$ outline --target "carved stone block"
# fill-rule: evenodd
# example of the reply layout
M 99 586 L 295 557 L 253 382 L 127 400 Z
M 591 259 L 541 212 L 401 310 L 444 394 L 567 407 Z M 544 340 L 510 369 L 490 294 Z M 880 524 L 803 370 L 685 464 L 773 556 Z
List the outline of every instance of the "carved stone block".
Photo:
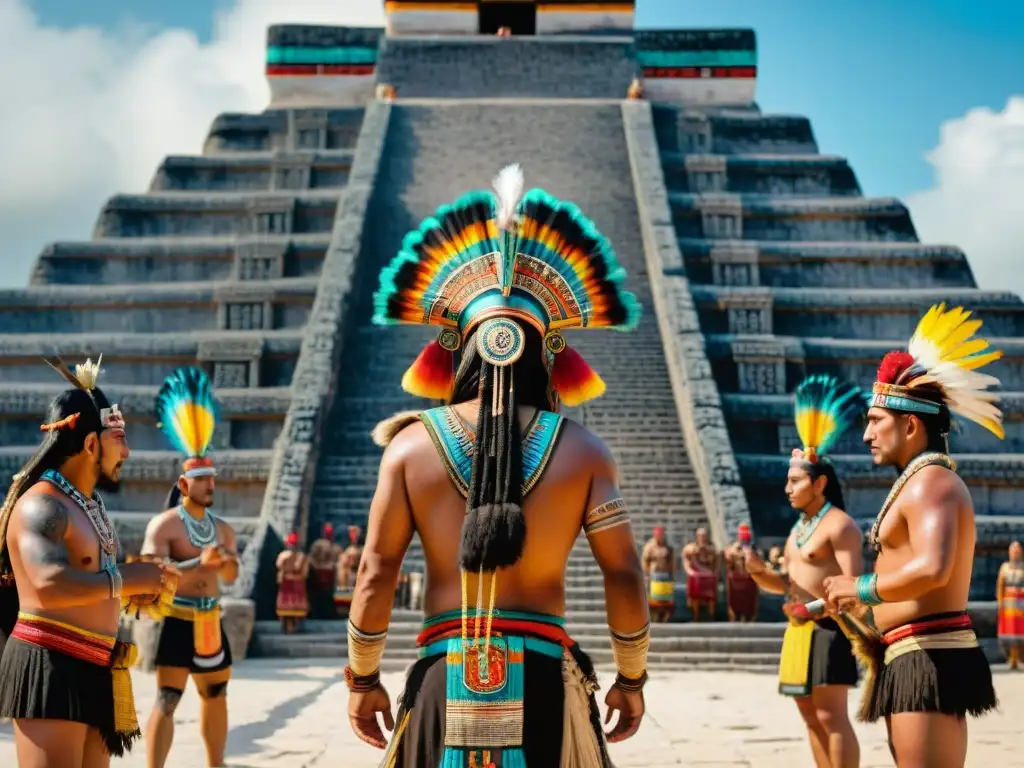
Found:
M 290 198 L 253 199 L 247 207 L 251 217 L 251 231 L 257 235 L 273 235 L 288 234 L 292 232 L 293 225 L 294 199 Z
M 245 388 L 250 386 L 250 363 L 239 361 L 220 362 L 214 361 L 212 365 L 212 372 L 211 379 L 215 388 Z
M 698 204 L 702 217 L 703 233 L 706 238 L 715 239 L 743 239 L 743 212 L 741 198 L 737 195 L 718 193 L 701 195 Z
M 295 150 L 316 150 L 325 149 L 327 145 L 328 119 L 326 111 L 322 110 L 305 110 L 300 113 L 292 111 L 289 115 L 291 123 L 289 133 L 291 138 L 290 149 Z
M 726 244 L 712 246 L 710 253 L 710 259 L 712 266 L 713 283 L 717 285 L 734 286 L 759 286 L 759 249 L 752 243 L 733 242 Z
M 727 180 L 726 157 L 718 155 L 692 155 L 685 158 L 685 166 L 688 177 L 688 184 L 691 192 L 704 193 L 725 192 L 727 187 Z
M 288 248 L 287 243 L 279 242 L 252 241 L 239 243 L 235 249 L 235 276 L 238 280 L 247 281 L 259 281 L 281 279 L 284 275 L 284 264 Z
M 740 392 L 750 394 L 778 395 L 786 393 L 786 361 L 784 344 L 766 339 L 765 341 L 733 341 L 732 346 L 732 356 L 736 365 Z
M 271 188 L 277 190 L 304 190 L 309 188 L 312 168 L 312 163 L 310 157 L 277 157 L 273 164 L 273 172 L 271 180 Z
M 680 141 L 682 150 L 685 154 L 707 154 L 711 152 L 713 140 L 710 119 L 705 115 L 682 115 L 679 124 Z
M 248 302 L 244 303 L 226 303 L 226 317 L 225 328 L 229 330 L 260 330 L 268 328 L 268 314 L 265 302 Z

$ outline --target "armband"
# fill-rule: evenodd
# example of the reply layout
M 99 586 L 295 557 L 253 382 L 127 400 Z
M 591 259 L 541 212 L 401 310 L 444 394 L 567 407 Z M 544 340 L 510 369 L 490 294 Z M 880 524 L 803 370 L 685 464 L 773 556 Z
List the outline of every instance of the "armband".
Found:
M 619 677 L 623 679 L 621 687 L 633 690 L 641 690 L 646 680 L 647 658 L 650 642 L 650 622 L 640 630 L 627 634 L 611 631 L 612 651 Z
M 349 672 L 356 683 L 376 675 L 379 683 L 380 663 L 386 643 L 387 631 L 374 634 L 365 633 L 360 630 L 349 619 L 348 624 L 348 648 L 349 664 L 346 673 L 346 681 L 349 681 Z
M 618 497 L 602 504 L 589 512 L 584 519 L 584 533 L 588 536 L 621 525 L 629 523 L 629 516 L 627 507 L 624 498 Z
M 856 580 L 855 584 L 857 600 L 861 603 L 868 606 L 875 606 L 885 602 L 879 595 L 877 589 L 877 574 L 872 573 L 859 576 Z

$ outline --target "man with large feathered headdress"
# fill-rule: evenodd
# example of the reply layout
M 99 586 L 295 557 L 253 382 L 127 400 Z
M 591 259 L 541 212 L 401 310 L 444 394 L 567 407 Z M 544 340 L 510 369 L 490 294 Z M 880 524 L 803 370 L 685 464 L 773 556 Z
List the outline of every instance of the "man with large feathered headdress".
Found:
M 214 497 L 216 470 L 209 451 L 219 413 L 208 375 L 199 368 L 181 368 L 168 375 L 158 393 L 155 406 L 158 424 L 170 443 L 185 456 L 181 472 L 170 492 L 165 510 L 148 523 L 142 556 L 176 563 L 182 575 L 174 600 L 165 610 L 155 657 L 158 691 L 157 701 L 147 728 L 147 739 L 150 743 L 150 768 L 163 768 L 173 737 L 173 714 L 191 674 L 202 701 L 201 724 L 210 766 L 222 765 L 227 734 L 226 688 L 231 675 L 231 648 L 224 639 L 220 607 L 220 582 L 231 584 L 238 575 L 236 534 L 230 525 L 210 511 Z
M 861 716 L 870 722 L 885 717 L 896 762 L 914 760 L 926 765 L 963 765 L 967 753 L 965 715 L 980 715 L 997 705 L 990 670 L 966 610 L 973 565 L 976 531 L 972 498 L 947 450 L 952 413 L 974 422 L 1003 438 L 1002 415 L 996 405 L 997 394 L 988 390 L 1000 382 L 978 370 L 1002 355 L 989 349 L 988 341 L 974 336 L 982 324 L 961 307 L 949 310 L 942 304 L 932 307 L 920 321 L 906 351 L 890 351 L 880 364 L 864 437 L 876 465 L 893 466 L 900 473 L 872 527 L 868 542 L 877 555 L 874 573 L 858 577 L 838 576 L 825 581 L 830 604 L 872 606 L 876 628 L 882 633 L 871 657 Z
M 410 673 L 386 765 L 572 765 L 587 768 L 609 765 L 593 694 L 597 684 L 590 661 L 564 631 L 565 564 L 582 529 L 604 574 L 613 647 L 619 674 L 605 701 L 620 717 L 608 738 L 617 741 L 634 734 L 642 718 L 649 618 L 643 574 L 612 457 L 602 440 L 557 413 L 559 401 L 575 405 L 602 394 L 604 383 L 567 343 L 562 331 L 588 327 L 631 329 L 639 319 L 639 305 L 621 286 L 625 276 L 608 241 L 576 207 L 536 188 L 524 194 L 520 167 L 510 165 L 495 180 L 496 195 L 475 191 L 440 209 L 407 236 L 397 257 L 381 274 L 374 321 L 380 324 L 413 323 L 440 326 L 440 333 L 403 377 L 405 390 L 447 403 L 419 414 L 401 414 L 374 430 L 377 441 L 385 445 L 349 621 L 349 716 L 356 733 L 368 743 L 385 746 L 377 715 L 391 728 L 390 701 L 378 678 L 396 581 L 413 532 L 423 541 L 427 572 L 424 632 L 419 636 L 422 658 Z
M 139 736 L 129 670 L 137 653 L 134 646 L 117 638 L 122 601 L 156 602 L 157 596 L 173 594 L 176 582 L 175 570 L 151 563 L 124 563 L 116 531 L 96 490 L 117 490 L 122 467 L 129 455 L 125 420 L 117 404 L 111 404 L 97 385 L 101 360 L 76 366 L 73 373 L 59 357 L 46 360 L 71 386 L 52 400 L 41 428 L 43 438 L 39 449 L 14 477 L 0 514 L 0 631 L 8 637 L 0 664 L 0 718 L 13 718 L 18 754 L 35 754 L 51 766 L 102 765 L 109 755 L 122 756 Z

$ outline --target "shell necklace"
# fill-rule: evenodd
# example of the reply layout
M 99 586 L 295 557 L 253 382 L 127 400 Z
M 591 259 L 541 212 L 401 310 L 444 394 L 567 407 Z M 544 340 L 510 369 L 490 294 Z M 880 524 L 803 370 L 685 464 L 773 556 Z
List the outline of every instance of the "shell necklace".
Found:
M 46 471 L 41 475 L 41 479 L 51 483 L 71 499 L 84 511 L 97 534 L 102 552 L 104 568 L 116 560 L 117 546 L 117 538 L 115 530 L 107 514 L 103 500 L 98 494 L 94 493 L 92 499 L 88 499 L 63 476 L 59 471 L 51 469 Z
M 190 542 L 196 549 L 202 549 L 215 543 L 217 539 L 217 532 L 214 517 L 205 509 L 201 518 L 197 519 L 181 504 L 178 508 L 177 512 L 185 527 Z
M 832 507 L 831 502 L 825 502 L 821 509 L 811 518 L 804 518 L 803 516 L 792 526 L 791 533 L 794 537 L 797 548 L 801 548 L 807 542 L 818 526 L 823 518 Z

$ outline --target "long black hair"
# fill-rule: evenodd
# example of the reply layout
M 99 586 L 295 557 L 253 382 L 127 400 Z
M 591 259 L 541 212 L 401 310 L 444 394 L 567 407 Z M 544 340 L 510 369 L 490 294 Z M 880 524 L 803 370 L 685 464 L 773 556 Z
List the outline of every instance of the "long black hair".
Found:
M 474 445 L 474 456 L 460 550 L 460 565 L 467 571 L 492 571 L 516 564 L 524 549 L 526 529 L 522 508 L 522 446 L 516 406 L 525 405 L 542 410 L 550 410 L 548 387 L 549 375 L 545 363 L 543 341 L 535 329 L 524 325 L 525 345 L 522 356 L 511 366 L 500 368 L 484 360 L 477 351 L 475 332 L 465 341 L 451 402 L 455 404 L 479 398 L 480 402 Z
M 0 512 L 0 631 L 8 636 L 17 617 L 18 603 L 6 540 L 9 520 L 16 503 L 40 478 L 45 471 L 61 467 L 66 461 L 82 452 L 88 435 L 102 432 L 100 409 L 111 407 L 102 390 L 67 389 L 50 401 L 43 425 L 54 425 L 72 417 L 73 421 L 63 426 L 45 431 L 41 445 L 24 466 L 14 475 Z
M 834 465 L 828 459 L 822 458 L 816 462 L 807 464 L 807 470 L 812 482 L 823 476 L 827 479 L 824 491 L 825 502 L 831 503 L 833 507 L 846 511 L 842 489 Z

